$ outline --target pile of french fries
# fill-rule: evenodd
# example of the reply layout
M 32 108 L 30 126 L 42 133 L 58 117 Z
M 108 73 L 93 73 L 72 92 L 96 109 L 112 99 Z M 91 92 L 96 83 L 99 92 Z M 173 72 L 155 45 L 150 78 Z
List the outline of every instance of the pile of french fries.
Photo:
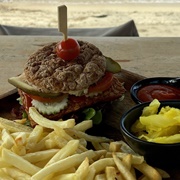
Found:
M 32 107 L 29 111 L 30 115 L 38 124 L 33 129 L 16 122 L 1 118 L 0 119 L 0 179 L 7 180 L 62 180 L 109 180 L 160 180 L 163 178 L 168 178 L 169 176 L 165 171 L 152 167 L 145 162 L 144 157 L 134 153 L 126 143 L 122 141 L 113 141 L 105 137 L 101 137 L 89 135 L 84 131 L 92 127 L 92 120 L 86 120 L 76 125 L 74 119 L 69 119 L 65 121 L 60 120 L 58 121 L 51 121 L 40 115 L 36 109 Z

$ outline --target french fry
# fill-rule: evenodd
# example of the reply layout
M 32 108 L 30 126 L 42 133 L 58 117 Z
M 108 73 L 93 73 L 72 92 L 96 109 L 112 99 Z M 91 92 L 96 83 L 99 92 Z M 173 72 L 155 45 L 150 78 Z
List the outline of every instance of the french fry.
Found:
M 39 170 L 40 172 L 40 168 L 37 167 L 24 159 L 20 156 L 19 156 L 16 154 L 7 149 L 3 148 L 2 151 L 2 158 L 3 160 L 8 162 L 11 165 L 25 172 L 30 175 L 32 175 L 38 172 Z
M 2 131 L 2 136 L 1 134 L 2 138 L 1 136 L 3 143 L 0 145 L 3 147 L 5 147 L 9 149 L 15 144 L 14 138 L 12 137 L 8 130 L 4 129 Z
M 50 137 L 54 132 L 55 131 L 51 132 L 50 133 L 43 137 L 42 138 L 37 144 L 36 142 L 36 146 L 35 146 L 30 149 L 29 148 L 27 152 L 29 152 L 27 153 L 34 152 L 42 150 L 45 150 L 46 147 L 46 143 L 45 143 Z
M 30 180 L 31 178 L 32 177 L 28 174 L 16 168 L 12 167 L 9 167 L 5 169 L 5 171 L 8 175 L 14 179 L 23 180 Z
M 25 124 L 27 120 L 28 119 L 24 118 L 22 119 L 17 119 L 13 121 L 18 123 L 22 124 Z
M 97 174 L 94 179 L 95 180 L 106 180 L 106 178 L 105 174 Z
M 111 152 L 119 152 L 122 145 L 121 143 L 117 142 L 110 142 L 109 149 Z
M 122 141 L 118 141 L 121 145 L 121 152 L 129 153 L 130 154 L 135 155 L 139 155 L 135 153 L 125 142 L 121 140 Z
M 96 155 L 95 154 L 92 150 L 89 150 L 80 154 L 75 154 L 62 160 L 61 160 L 49 165 L 42 169 L 32 176 L 32 180 L 37 180 L 45 178 L 47 175 L 52 173 L 52 174 L 58 171 L 62 171 L 71 167 L 73 167 L 79 165 L 86 157 L 91 158 L 92 158 Z
M 132 155 L 131 154 L 127 154 L 129 155 L 124 156 L 122 160 L 122 164 L 123 162 L 124 164 L 128 169 L 129 171 L 131 168 L 132 161 L 131 163 L 132 159 Z
M 105 169 L 105 173 L 106 177 L 107 180 L 114 180 L 118 177 L 115 176 L 117 176 L 115 167 L 111 166 L 107 166 Z
M 101 145 L 103 148 L 104 149 L 108 151 L 109 151 L 109 148 L 110 144 L 108 143 L 101 143 Z
M 55 127 L 53 126 L 58 126 L 62 128 L 73 128 L 75 125 L 75 121 L 74 119 L 70 119 L 65 121 L 51 121 L 48 119 L 44 117 L 39 113 L 38 112 L 36 109 L 37 108 L 31 107 L 29 109 L 29 114 L 30 116 L 35 122 L 43 127 L 49 128 L 52 129 Z
M 133 165 L 132 162 L 132 156 L 134 155 L 130 154 L 128 154 L 122 158 L 122 163 L 124 163 L 124 164 L 135 178 L 136 178 L 135 170 L 132 165 Z
M 0 175 L 1 179 L 6 180 L 14 180 L 14 179 L 4 172 L 4 169 L 0 169 Z
M 95 169 L 95 173 L 97 174 L 103 170 L 104 169 L 106 168 L 104 167 L 111 166 L 115 166 L 115 162 L 114 162 L 113 158 L 104 158 L 102 159 L 98 159 L 100 160 L 96 161 L 90 165 L 90 170 L 91 168 Z
M 86 147 L 87 146 L 87 142 L 84 138 L 80 138 L 79 141 L 82 146 Z
M 54 172 L 53 178 L 57 178 L 58 180 L 58 177 L 64 174 L 75 174 L 76 170 L 78 170 L 74 167 L 73 167 L 66 169 L 66 170 L 55 173 Z
M 74 154 L 75 154 L 76 151 L 79 145 L 79 141 L 77 140 L 72 140 L 70 141 L 61 149 L 52 157 L 46 165 L 46 166 L 50 166 L 49 165 L 54 163 L 58 161 L 59 160 L 61 160 L 65 158 Z
M 133 165 L 136 164 L 140 164 L 144 162 L 144 157 L 139 155 L 135 155 L 131 154 L 132 156 L 131 162 Z M 116 152 L 116 155 L 121 159 L 123 159 L 126 155 L 130 154 L 128 153 Z
M 41 139 L 43 131 L 43 127 L 39 125 L 35 126 L 35 127 L 29 136 L 28 139 L 26 146 L 27 149 L 31 149 L 35 147 L 33 146 L 36 146 L 36 143 Z
M 78 168 L 75 173 L 77 176 L 79 180 L 83 180 L 88 176 L 89 170 L 89 159 L 86 157 L 84 161 L 82 162 Z
M 53 148 L 57 147 L 57 143 L 51 138 L 52 139 L 47 139 L 45 142 L 45 148 L 48 149 L 55 149 Z
M 125 180 L 136 180 L 136 179 L 129 170 L 117 156 L 118 155 L 113 154 L 113 158 L 115 163 L 117 167 L 121 173 Z
M 71 137 L 65 130 L 65 129 L 60 128 L 62 127 L 54 126 L 54 132 L 55 132 L 57 136 L 62 137 L 64 140 L 69 141 L 74 139 L 76 138 Z
M 150 180 L 162 180 L 162 178 L 158 171 L 154 168 L 147 164 L 148 163 L 143 162 L 143 163 L 136 165 L 134 165 L 135 168 L 141 172 Z
M 35 163 L 33 163 L 34 165 L 42 169 L 43 168 L 44 168 L 46 164 L 47 164 L 49 159 L 44 159 L 46 160 L 39 161 Z M 51 175 L 51 177 L 52 177 L 52 176 Z M 46 178 L 47 178 L 47 177 L 46 176 Z
M 136 172 L 134 167 L 132 165 L 130 171 L 133 176 L 136 177 Z
M 96 156 L 92 159 L 95 161 L 96 161 L 102 158 L 103 157 L 104 158 L 106 156 L 107 152 L 106 150 L 99 150 L 95 151 Z
M 54 126 L 54 133 L 57 133 L 55 134 L 63 138 L 68 141 L 75 139 L 71 137 L 65 130 L 65 129 L 60 128 L 62 127 Z
M 83 131 L 84 132 L 88 129 L 92 128 L 93 124 L 93 121 L 91 120 L 86 120 L 84 121 L 83 121 L 75 125 L 73 128 L 74 129 L 78 131 Z
M 51 179 L 56 180 L 64 179 L 85 180 L 96 180 L 105 179 L 110 180 L 114 179 L 121 180 L 136 180 L 135 168 L 136 169 L 142 172 L 141 180 L 150 180 L 148 179 L 158 180 L 163 177 L 169 177 L 165 171 L 153 168 L 144 162 L 144 157 L 137 154 L 123 141 L 113 141 L 110 139 L 103 137 L 89 135 L 85 132 L 87 129 L 92 127 L 92 121 L 88 120 L 79 124 L 75 125 L 74 120 L 70 119 L 64 122 L 60 121 L 51 121 L 47 119 L 43 119 L 36 109 L 32 107 L 31 114 L 34 118 L 39 118 L 37 121 L 41 123 L 33 129 L 27 129 L 19 131 L 15 128 L 11 127 L 15 122 L 8 124 L 5 119 L 6 129 L 0 125 L 0 179 L 6 180 L 38 180 L 40 179 L 47 180 Z M 95 147 L 93 150 L 88 150 L 89 144 Z M 20 128 L 24 128 L 23 124 Z
M 14 132 L 16 133 L 12 133 L 11 136 L 15 139 L 11 142 L 13 143 L 11 149 L 12 152 L 14 152 L 19 155 L 23 155 L 26 154 L 26 149 L 24 145 L 25 145 L 27 138 L 27 136 L 30 134 L 26 132 Z M 7 135 L 6 138 L 8 137 Z M 8 149 L 10 149 L 9 147 Z
M 59 150 L 57 149 L 49 149 L 47 150 L 39 151 L 32 153 L 28 153 L 21 157 L 23 158 L 29 162 L 32 163 L 36 163 L 40 161 L 43 161 L 48 159 L 49 162 L 49 159 L 53 157 Z
M 161 169 L 157 168 L 156 169 L 162 177 L 163 178 L 170 178 L 170 175 L 165 171 Z
M 56 145 L 59 149 L 63 148 L 67 143 L 69 141 L 63 138 L 63 137 L 56 134 L 56 132 L 52 133 L 51 133 L 49 137 L 50 137 L 50 141 L 51 139 Z M 48 141 L 49 141 L 49 139 L 45 140 Z M 71 140 L 73 140 L 72 138 Z
M 145 175 L 141 175 L 143 176 L 140 176 L 138 180 L 148 180 L 148 179 Z
M 14 144 L 14 145 L 11 149 L 11 151 L 20 156 L 22 156 L 26 154 L 26 147 L 22 145 L 18 145 Z
M 18 132 L 10 134 L 14 137 L 14 138 L 16 145 L 19 146 L 25 145 L 27 142 L 27 138 L 29 137 L 30 133 L 24 132 Z
M 58 136 L 57 135 L 57 139 L 59 136 L 62 137 L 67 141 L 69 141 L 75 139 L 85 139 L 83 138 L 79 137 L 81 138 L 77 137 L 76 138 L 71 136 L 73 136 L 73 135 L 68 133 L 67 131 L 66 133 L 66 130 L 56 126 L 54 126 L 54 130 Z M 88 149 L 86 148 L 82 145 L 80 145 L 79 148 L 81 151 L 82 152 L 86 151 Z M 57 143 L 61 143 L 61 141 L 58 141 L 56 138 Z
M 62 174 L 58 176 L 57 175 L 54 179 L 53 177 L 53 180 L 81 180 L 79 179 L 78 179 L 77 174 L 73 173 L 68 173 L 70 174 Z
M 98 143 L 103 142 L 110 142 L 110 139 L 106 138 L 107 137 L 102 137 L 89 135 L 85 133 L 80 131 L 76 131 L 75 129 L 65 129 L 65 131 L 73 137 L 78 138 L 83 138 L 87 140 L 85 141 L 94 142 L 100 142 Z
M 1 157 L 0 160 L 0 168 L 8 167 L 11 166 L 8 162 L 4 161 Z
M 102 150 L 103 149 L 102 145 L 98 142 L 92 142 L 92 144 L 95 150 Z
M 8 120 L 4 118 L 0 117 L 0 127 L 1 129 L 5 129 L 11 132 L 31 132 L 33 129 L 32 128 L 21 124 L 10 120 Z

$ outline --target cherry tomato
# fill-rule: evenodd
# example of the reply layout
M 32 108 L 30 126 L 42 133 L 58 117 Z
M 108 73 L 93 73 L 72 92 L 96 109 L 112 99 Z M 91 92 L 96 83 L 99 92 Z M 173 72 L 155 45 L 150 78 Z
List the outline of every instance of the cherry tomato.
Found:
M 71 60 L 75 59 L 79 54 L 80 52 L 80 47 L 77 41 L 71 38 L 66 39 L 68 40 L 64 40 L 58 43 L 57 46 L 57 53 L 59 57 L 63 59 L 68 61 Z
M 112 85 L 113 77 L 113 73 L 107 72 L 106 72 L 103 78 L 100 80 L 95 84 L 89 87 L 88 91 L 89 93 L 96 92 L 101 92 L 107 90 Z

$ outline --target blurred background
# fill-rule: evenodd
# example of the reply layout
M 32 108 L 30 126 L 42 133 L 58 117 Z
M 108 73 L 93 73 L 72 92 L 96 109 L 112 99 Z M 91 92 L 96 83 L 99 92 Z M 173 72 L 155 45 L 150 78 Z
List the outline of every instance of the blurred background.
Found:
M 134 20 L 140 37 L 180 37 L 180 0 L 98 0 L 100 1 L 94 0 L 53 0 L 49 1 L 43 0 L 0 0 L 0 24 L 4 25 L 8 25 L 24 27 L 30 27 L 55 28 L 58 26 L 57 17 L 57 6 L 65 4 L 68 8 L 68 28 L 84 28 L 113 27 L 118 26 L 125 23 L 130 20 Z

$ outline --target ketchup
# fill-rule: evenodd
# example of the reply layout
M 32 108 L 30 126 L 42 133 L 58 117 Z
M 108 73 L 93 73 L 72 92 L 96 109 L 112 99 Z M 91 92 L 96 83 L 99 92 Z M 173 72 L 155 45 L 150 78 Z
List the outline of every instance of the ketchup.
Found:
M 153 85 L 148 85 L 143 87 L 138 91 L 137 96 L 142 102 L 152 101 L 153 99 L 164 100 L 180 100 L 180 89 L 177 88 L 172 86 L 161 84 L 151 84 Z

